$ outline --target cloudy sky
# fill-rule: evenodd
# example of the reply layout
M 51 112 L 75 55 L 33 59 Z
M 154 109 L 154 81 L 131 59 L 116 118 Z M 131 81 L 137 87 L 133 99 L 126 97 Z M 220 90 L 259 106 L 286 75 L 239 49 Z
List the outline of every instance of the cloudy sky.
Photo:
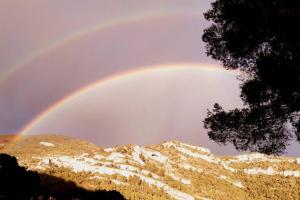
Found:
M 202 121 L 206 115 L 206 109 L 211 108 L 214 102 L 218 102 L 228 109 L 242 106 L 239 95 L 237 72 L 226 71 L 216 62 L 206 56 L 204 45 L 201 39 L 202 32 L 209 24 L 203 17 L 203 12 L 209 9 L 210 0 L 91 0 L 87 1 L 77 0 L 2 0 L 0 6 L 0 133 L 38 134 L 48 133 L 63 134 L 88 140 L 103 146 L 134 143 L 143 144 L 157 143 L 166 140 L 179 140 L 196 144 L 210 148 L 213 152 L 225 154 L 236 153 L 230 146 L 221 147 L 208 140 Z M 300 147 L 293 145 L 289 150 L 289 154 L 296 155 Z

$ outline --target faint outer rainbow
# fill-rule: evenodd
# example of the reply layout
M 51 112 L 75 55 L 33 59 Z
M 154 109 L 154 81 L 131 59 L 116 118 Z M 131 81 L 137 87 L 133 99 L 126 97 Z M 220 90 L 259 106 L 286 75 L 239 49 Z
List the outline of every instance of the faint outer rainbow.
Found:
M 86 86 L 80 88 L 71 94 L 66 96 L 49 107 L 38 115 L 19 132 L 18 136 L 10 143 L 9 147 L 13 146 L 23 136 L 29 133 L 31 129 L 32 129 L 53 113 L 66 105 L 73 100 L 80 97 L 85 94 L 92 90 L 95 90 L 105 86 L 115 81 L 128 80 L 134 77 L 138 76 L 142 76 L 147 74 L 156 72 L 157 73 L 170 71 L 191 70 L 211 71 L 220 72 L 237 75 L 239 73 L 235 71 L 229 71 L 219 66 L 212 65 L 208 64 L 194 63 L 178 63 L 176 64 L 165 64 L 145 67 L 141 69 L 133 69 L 121 72 L 121 73 L 114 74 L 105 78 L 101 79 Z
M 200 15 L 198 12 L 191 10 L 189 12 L 182 10 L 170 10 L 172 11 L 164 10 L 166 11 L 151 12 L 125 16 L 119 18 L 115 18 L 105 21 L 96 24 L 90 27 L 85 28 L 78 31 L 73 32 L 63 37 L 51 42 L 51 43 L 42 49 L 38 49 L 34 51 L 19 62 L 10 67 L 7 71 L 0 76 L 0 81 L 4 80 L 10 76 L 16 71 L 24 66 L 28 65 L 36 59 L 45 55 L 55 50 L 71 43 L 72 42 L 79 40 L 84 37 L 90 34 L 96 33 L 96 32 L 121 25 L 128 24 L 141 21 L 153 19 L 158 19 L 164 17 L 177 16 L 175 15 L 183 14 L 199 16 Z

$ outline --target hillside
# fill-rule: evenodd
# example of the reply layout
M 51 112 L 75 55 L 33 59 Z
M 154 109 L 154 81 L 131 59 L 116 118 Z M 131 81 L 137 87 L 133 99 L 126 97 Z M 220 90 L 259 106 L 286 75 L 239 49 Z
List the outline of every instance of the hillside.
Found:
M 160 144 L 143 147 L 136 145 L 118 146 L 110 148 L 102 148 L 87 142 L 62 136 L 50 135 L 42 136 L 28 136 L 23 138 L 15 145 L 7 148 L 12 137 L 0 136 L 0 151 L 17 157 L 19 164 L 31 170 L 61 178 L 67 181 L 73 181 L 79 186 L 91 190 L 101 189 L 118 191 L 128 199 L 166 199 L 189 200 L 195 199 L 204 200 L 212 199 L 219 200 L 257 199 L 261 200 L 270 199 L 300 199 L 300 158 L 295 158 L 268 156 L 256 153 L 237 156 L 217 156 L 211 153 L 208 149 L 176 141 L 164 142 Z

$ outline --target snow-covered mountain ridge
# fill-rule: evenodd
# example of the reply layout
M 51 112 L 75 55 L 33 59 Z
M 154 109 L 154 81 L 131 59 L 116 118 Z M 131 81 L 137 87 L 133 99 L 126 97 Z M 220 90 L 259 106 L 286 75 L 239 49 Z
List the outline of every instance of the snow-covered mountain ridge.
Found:
M 166 142 L 145 147 L 134 145 L 118 146 L 110 148 L 101 148 L 87 142 L 59 136 L 34 136 L 26 137 L 17 144 L 5 149 L 5 143 L 0 151 L 8 153 L 17 157 L 20 164 L 32 170 L 57 176 L 73 181 L 80 185 L 89 189 L 116 189 L 129 199 L 168 199 L 187 200 L 200 199 L 204 200 L 211 199 L 300 199 L 300 159 L 283 157 L 268 156 L 256 153 L 236 156 L 217 156 L 211 153 L 208 149 L 201 147 L 176 141 Z

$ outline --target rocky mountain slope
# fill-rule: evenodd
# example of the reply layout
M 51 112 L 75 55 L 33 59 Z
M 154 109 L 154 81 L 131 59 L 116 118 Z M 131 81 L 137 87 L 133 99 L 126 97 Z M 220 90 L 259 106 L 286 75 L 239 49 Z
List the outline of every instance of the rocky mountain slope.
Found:
M 160 144 L 143 147 L 136 145 L 118 146 L 110 148 L 102 148 L 87 142 L 61 136 L 46 135 L 42 136 L 30 136 L 22 138 L 16 145 L 9 145 L 11 137 L 0 136 L 0 152 L 4 152 L 17 157 L 20 165 L 32 170 L 51 175 L 75 182 L 80 186 L 91 190 L 102 189 L 119 191 L 128 199 L 148 199 L 205 200 L 212 199 L 216 200 L 235 199 L 300 199 L 300 158 L 277 157 L 254 153 L 246 155 L 221 157 L 211 153 L 208 149 L 176 141 L 164 142 Z

